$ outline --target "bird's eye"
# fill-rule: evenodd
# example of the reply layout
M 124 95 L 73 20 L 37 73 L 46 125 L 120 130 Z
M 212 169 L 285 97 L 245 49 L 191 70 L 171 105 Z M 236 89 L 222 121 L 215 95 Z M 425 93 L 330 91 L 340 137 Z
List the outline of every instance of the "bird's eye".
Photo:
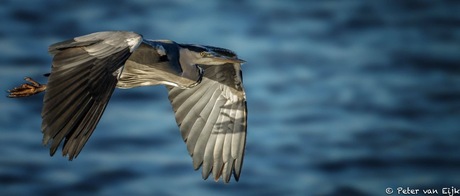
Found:
M 200 52 L 200 56 L 203 57 L 207 56 L 207 53 L 205 52 Z

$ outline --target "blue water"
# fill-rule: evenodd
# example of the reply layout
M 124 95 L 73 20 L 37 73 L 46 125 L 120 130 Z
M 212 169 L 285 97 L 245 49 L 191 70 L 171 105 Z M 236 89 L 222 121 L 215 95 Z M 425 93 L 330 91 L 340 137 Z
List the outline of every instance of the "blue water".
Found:
M 47 45 L 77 36 L 103 30 L 128 30 L 138 32 L 151 39 L 170 39 L 182 43 L 206 44 L 232 49 L 247 62 L 243 67 L 248 103 L 248 133 L 246 155 L 240 182 L 227 184 L 203 181 L 200 173 L 193 170 L 192 161 L 179 134 L 165 88 L 160 86 L 123 90 L 116 90 L 98 127 L 78 158 L 70 162 L 58 154 L 50 158 L 47 148 L 41 145 L 41 103 L 43 95 L 21 99 L 9 99 L 0 95 L 0 195 L 292 195 L 384 195 L 387 187 L 393 188 L 396 196 L 398 187 L 420 189 L 432 188 L 441 191 L 445 187 L 460 187 L 460 26 L 459 3 L 451 1 L 209 1 L 166 0 L 162 1 L 44 1 L 0 0 L 0 88 L 5 90 L 20 84 L 25 75 L 46 83 L 46 78 L 41 75 L 49 71 L 51 59 L 47 53 Z

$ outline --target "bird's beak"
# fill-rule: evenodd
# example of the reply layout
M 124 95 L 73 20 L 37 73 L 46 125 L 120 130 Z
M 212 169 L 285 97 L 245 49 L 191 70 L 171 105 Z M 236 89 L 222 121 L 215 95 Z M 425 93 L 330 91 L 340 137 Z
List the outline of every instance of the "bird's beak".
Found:
M 219 61 L 225 63 L 239 63 L 241 64 L 247 62 L 243 60 L 236 57 L 232 57 L 220 56 L 216 56 L 215 55 L 214 60 Z
M 237 58 L 236 59 L 235 57 L 234 62 L 239 63 L 241 64 L 246 62 L 247 61 Z

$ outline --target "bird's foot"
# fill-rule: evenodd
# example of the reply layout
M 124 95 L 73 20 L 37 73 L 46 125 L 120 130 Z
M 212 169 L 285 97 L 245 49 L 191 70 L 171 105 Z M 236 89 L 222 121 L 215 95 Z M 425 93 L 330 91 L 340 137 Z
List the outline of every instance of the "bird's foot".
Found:
M 46 84 L 41 84 L 35 81 L 31 78 L 29 77 L 25 77 L 24 80 L 30 83 L 25 83 L 20 86 L 8 91 L 9 95 L 7 96 L 10 98 L 15 98 L 26 97 L 31 96 L 37 94 L 46 90 Z

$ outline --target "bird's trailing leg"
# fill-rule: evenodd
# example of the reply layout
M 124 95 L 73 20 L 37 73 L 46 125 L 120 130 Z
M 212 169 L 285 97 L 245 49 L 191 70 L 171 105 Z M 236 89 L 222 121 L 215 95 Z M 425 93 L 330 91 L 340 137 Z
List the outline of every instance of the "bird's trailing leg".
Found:
M 25 83 L 20 86 L 8 91 L 9 95 L 7 96 L 10 98 L 15 98 L 26 97 L 31 96 L 37 94 L 46 90 L 46 84 L 41 84 L 29 77 L 25 77 L 24 80 L 30 83 Z

